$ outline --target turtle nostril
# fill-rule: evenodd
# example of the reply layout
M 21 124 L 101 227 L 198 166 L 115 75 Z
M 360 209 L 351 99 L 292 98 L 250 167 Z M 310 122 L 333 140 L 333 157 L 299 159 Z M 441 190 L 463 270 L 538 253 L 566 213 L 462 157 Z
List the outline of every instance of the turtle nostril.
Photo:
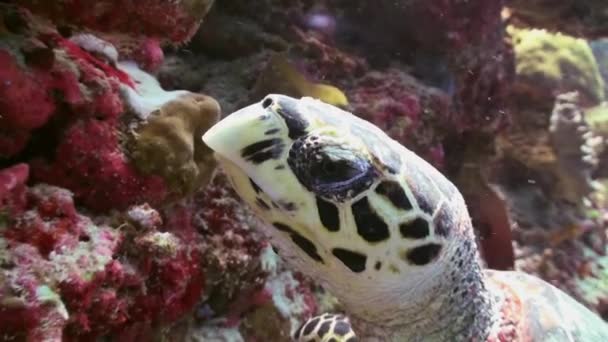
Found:
M 262 105 L 263 108 L 265 109 L 272 105 L 273 103 L 273 99 L 269 97 L 267 97 L 267 98 L 263 100 Z

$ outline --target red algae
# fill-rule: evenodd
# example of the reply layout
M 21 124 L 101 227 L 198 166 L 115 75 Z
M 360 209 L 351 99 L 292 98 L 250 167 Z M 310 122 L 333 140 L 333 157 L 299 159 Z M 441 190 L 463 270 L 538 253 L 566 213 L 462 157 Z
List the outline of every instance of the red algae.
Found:
M 194 33 L 213 2 L 208 0 L 186 1 L 147 0 L 142 2 L 136 2 L 120 0 L 105 0 L 96 2 L 95 6 L 91 6 L 87 1 L 77 0 L 69 0 L 57 2 L 35 1 L 19 1 L 20 5 L 24 6 L 36 13 L 50 18 L 55 23 L 61 25 L 72 25 L 102 32 L 126 33 L 132 36 L 147 36 L 158 37 L 172 43 L 181 43 L 187 41 Z
M 142 176 L 136 171 L 135 167 L 129 164 L 126 157 L 119 148 L 117 129 L 118 122 L 114 120 L 102 121 L 95 119 L 88 119 L 75 123 L 67 129 L 63 136 L 63 141 L 57 146 L 56 160 L 49 164 L 42 160 L 33 163 L 34 175 L 37 179 L 69 188 L 89 207 L 96 210 L 123 209 L 144 199 L 151 203 L 159 203 L 166 194 L 165 182 L 158 176 Z
M 19 325 L 0 325 L 0 334 L 7 336 L 62 336 L 66 340 L 81 341 L 107 334 L 119 336 L 132 325 L 147 322 L 155 324 L 173 322 L 192 309 L 199 300 L 204 286 L 204 279 L 200 265 L 199 241 L 191 228 L 181 227 L 173 234 L 171 226 L 159 226 L 158 213 L 150 208 L 132 208 L 130 212 L 140 212 L 135 217 L 142 222 L 154 222 L 143 230 L 132 216 L 128 221 L 118 217 L 124 228 L 119 230 L 105 224 L 96 224 L 76 210 L 70 192 L 53 186 L 39 185 L 26 189 L 22 185 L 24 165 L 20 165 L 3 171 L 0 175 L 4 189 L 12 189 L 14 194 L 9 199 L 3 191 L 3 203 L 16 203 L 24 194 L 14 191 L 20 188 L 28 193 L 26 204 L 21 214 L 12 215 L 2 232 L 3 256 L 12 266 L 2 270 L 0 279 L 8 279 L 0 287 L 0 316 L 24 318 Z M 12 321 L 2 319 L 3 323 Z

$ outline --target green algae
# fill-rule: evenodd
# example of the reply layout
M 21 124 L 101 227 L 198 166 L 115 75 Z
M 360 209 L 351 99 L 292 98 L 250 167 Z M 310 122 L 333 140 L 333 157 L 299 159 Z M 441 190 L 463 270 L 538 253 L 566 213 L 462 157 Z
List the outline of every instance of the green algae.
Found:
M 594 104 L 601 102 L 604 98 L 604 83 L 591 48 L 586 40 L 558 33 L 553 33 L 539 29 L 521 29 L 509 26 L 508 31 L 512 38 L 516 61 L 516 72 L 519 84 L 526 84 L 525 88 L 532 93 L 545 92 L 548 97 L 552 97 L 557 94 L 572 91 L 578 91 L 586 98 L 587 102 Z

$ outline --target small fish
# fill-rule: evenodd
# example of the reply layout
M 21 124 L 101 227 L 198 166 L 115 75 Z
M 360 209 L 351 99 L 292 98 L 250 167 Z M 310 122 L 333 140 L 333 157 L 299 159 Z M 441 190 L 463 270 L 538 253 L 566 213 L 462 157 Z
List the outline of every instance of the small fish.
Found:
M 292 65 L 284 54 L 277 53 L 270 58 L 265 68 L 257 80 L 252 92 L 253 101 L 258 101 L 267 94 L 278 93 L 298 98 L 305 97 L 312 97 L 320 100 L 326 103 L 338 106 L 348 106 L 348 101 L 346 95 L 338 88 L 330 85 L 318 83 L 314 83 L 308 80 Z

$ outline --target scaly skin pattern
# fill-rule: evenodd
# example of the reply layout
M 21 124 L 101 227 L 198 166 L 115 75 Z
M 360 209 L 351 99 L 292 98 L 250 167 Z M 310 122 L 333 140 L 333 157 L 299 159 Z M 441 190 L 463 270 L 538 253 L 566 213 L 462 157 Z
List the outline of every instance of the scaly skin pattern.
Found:
M 229 115 L 204 134 L 203 140 L 213 150 L 237 192 L 268 225 L 263 229 L 270 242 L 293 267 L 319 281 L 340 300 L 351 320 L 342 320 L 336 315 L 313 317 L 292 335 L 298 341 L 504 341 L 608 341 L 608 327 L 601 319 L 557 289 L 538 279 L 514 272 L 499 272 L 482 269 L 470 218 L 462 196 L 452 183 L 428 163 L 389 137 L 374 125 L 338 108 L 310 98 L 295 99 L 284 95 L 269 95 L 261 101 Z

